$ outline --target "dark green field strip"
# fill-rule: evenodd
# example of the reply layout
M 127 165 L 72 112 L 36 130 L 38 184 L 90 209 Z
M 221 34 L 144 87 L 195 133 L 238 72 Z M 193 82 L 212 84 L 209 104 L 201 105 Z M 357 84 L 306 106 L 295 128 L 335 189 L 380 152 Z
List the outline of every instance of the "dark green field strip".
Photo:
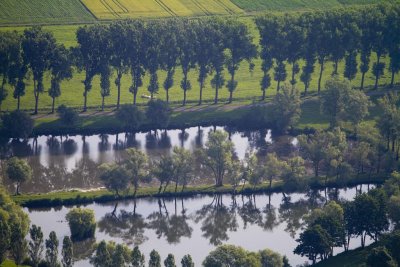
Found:
M 94 16 L 86 9 L 79 0 L 18 0 L 0 0 L 0 25 L 34 24 L 41 23 L 46 24 L 59 23 L 67 23 L 90 22 L 95 20 Z
M 235 4 L 246 11 L 252 12 L 253 11 L 260 11 L 264 10 L 275 11 L 305 10 L 312 9 L 324 9 L 336 7 L 340 7 L 348 5 L 356 5 L 375 4 L 385 2 L 395 2 L 398 0 L 230 0 Z

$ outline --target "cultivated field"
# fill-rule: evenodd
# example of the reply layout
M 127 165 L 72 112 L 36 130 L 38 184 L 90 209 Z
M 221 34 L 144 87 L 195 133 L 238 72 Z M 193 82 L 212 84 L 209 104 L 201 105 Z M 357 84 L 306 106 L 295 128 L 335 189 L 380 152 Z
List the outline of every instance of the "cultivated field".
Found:
M 249 73 L 249 65 L 245 62 L 242 64 L 236 76 L 239 85 L 234 93 L 234 98 L 242 98 L 255 99 L 261 96 L 260 83 L 262 77 L 261 66 L 261 59 L 254 60 L 255 66 L 253 73 Z M 83 105 L 83 87 L 84 73 L 75 73 L 73 78 L 68 81 L 63 81 L 61 85 L 62 95 L 56 101 L 56 105 L 65 104 L 69 106 L 80 107 Z M 45 29 L 52 31 L 59 42 L 63 43 L 67 46 L 72 46 L 76 45 L 75 34 L 78 25 L 68 25 L 66 26 L 45 26 Z M 93 87 L 88 96 L 88 106 L 97 107 L 101 106 L 100 84 L 100 80 L 97 75 L 93 82 Z M 182 78 L 181 68 L 177 67 L 174 85 L 170 92 L 170 101 L 181 101 L 183 97 L 183 92 L 179 85 Z M 33 82 L 27 81 L 26 95 L 21 98 L 21 107 L 25 109 L 33 109 L 34 105 L 33 88 Z M 122 94 L 121 99 L 122 103 L 129 103 L 133 102 L 133 97 L 129 90 L 131 79 L 129 74 L 125 74 L 122 81 Z M 192 88 L 187 95 L 189 101 L 197 101 L 199 93 L 196 70 L 192 70 L 190 73 Z M 2 110 L 13 110 L 16 106 L 16 101 L 12 97 L 12 88 L 8 88 L 9 95 L 3 104 Z M 258 32 L 252 18 L 250 17 L 238 18 L 246 23 L 255 37 L 254 42 L 258 44 Z M 115 105 L 117 92 L 114 82 L 115 77 L 111 77 L 111 95 L 106 98 L 106 105 Z M 49 109 L 51 106 L 51 99 L 46 92 L 40 95 L 39 108 Z M 144 84 L 140 89 L 138 95 L 138 103 L 144 103 L 149 100 L 139 97 L 143 94 L 148 95 L 147 89 L 149 76 L 147 74 L 144 80 Z M 203 93 L 204 100 L 212 100 L 214 96 L 214 91 L 211 87 L 209 78 L 206 82 L 206 86 Z M 165 99 L 165 92 L 162 87 L 163 81 L 165 77 L 165 72 L 159 71 L 159 78 L 160 89 L 156 97 L 161 99 Z M 310 92 L 315 92 L 317 87 L 319 65 L 317 63 L 311 84 Z M 323 79 L 323 84 L 330 76 L 333 70 L 332 63 L 327 61 Z M 374 77 L 371 71 L 366 74 L 365 86 L 371 86 L 374 84 Z M 390 84 L 390 74 L 386 68 L 385 73 L 380 80 L 380 84 Z M 274 95 L 276 91 L 276 82 L 272 80 L 272 85 L 267 91 L 268 96 Z M 228 91 L 225 87 L 220 90 L 221 102 L 228 98 Z M 355 86 L 360 86 L 361 74 L 358 73 L 356 79 L 351 82 Z M 45 77 L 45 89 L 49 88 L 49 73 Z M 339 73 L 343 74 L 344 64 L 342 61 L 339 66 Z M 303 85 L 300 81 L 298 73 L 297 78 L 298 81 L 297 86 L 303 90 Z M 376 61 L 376 56 L 373 54 L 371 58 L 371 64 Z M 389 63 L 389 58 L 387 57 L 383 59 L 387 67 Z M 24 29 L 23 27 L 8 28 L 20 31 Z M 288 78 L 292 68 L 287 64 Z M 399 83 L 400 75 L 397 75 L 394 80 Z M 225 79 L 229 78 L 226 71 Z M 271 71 L 271 77 L 273 77 L 273 71 Z
M 232 2 L 244 10 L 250 12 L 267 10 L 270 11 L 286 11 L 301 10 L 324 9 L 336 7 L 341 7 L 350 5 L 354 5 L 375 4 L 385 2 L 394 2 L 397 0 L 232 0 Z
M 0 25 L 15 25 L 22 24 L 55 23 L 59 24 L 66 23 L 72 23 L 83 22 L 81 23 L 93 22 L 95 19 L 79 0 L 5 0 L 0 0 Z
M 184 16 L 198 16 L 222 14 L 225 15 L 238 14 L 242 13 L 242 10 L 228 0 L 149 0 L 145 1 L 129 0 L 82 0 L 85 6 L 99 19 L 114 19 L 127 18 L 150 17 Z

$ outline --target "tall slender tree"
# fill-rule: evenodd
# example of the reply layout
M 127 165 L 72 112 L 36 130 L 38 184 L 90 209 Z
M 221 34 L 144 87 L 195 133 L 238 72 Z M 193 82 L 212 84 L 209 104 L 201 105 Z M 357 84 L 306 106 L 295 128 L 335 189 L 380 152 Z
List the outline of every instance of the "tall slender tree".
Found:
M 148 90 L 151 96 L 151 99 L 153 99 L 155 93 L 157 93 L 159 89 L 158 75 L 157 72 L 160 67 L 160 57 L 161 57 L 159 37 L 161 34 L 161 30 L 160 23 L 156 22 L 149 22 L 146 27 L 144 34 L 144 44 L 146 48 L 145 63 L 146 69 L 149 73 L 150 77 L 149 85 L 148 86 Z
M 211 84 L 215 91 L 214 104 L 218 104 L 218 97 L 219 89 L 221 89 L 225 82 L 223 74 L 225 58 L 224 49 L 225 51 L 225 43 L 223 31 L 223 22 L 218 19 L 213 19 L 209 21 L 209 22 L 212 29 L 209 33 L 210 39 L 210 44 L 209 42 L 211 53 L 211 70 L 215 73 L 213 78 L 211 80 Z
M 24 30 L 24 36 L 22 41 L 23 55 L 25 63 L 31 70 L 33 75 L 33 79 L 34 85 L 33 91 L 35 99 L 35 103 L 34 114 L 38 113 L 39 98 L 40 94 L 44 92 L 44 87 L 43 80 L 45 72 L 49 70 L 50 66 L 50 59 L 53 51 L 56 45 L 56 41 L 52 33 L 43 30 L 41 27 L 36 26 L 29 29 Z
M 254 64 L 251 62 L 253 58 L 255 58 L 257 54 L 257 50 L 255 45 L 253 43 L 253 38 L 249 31 L 247 26 L 243 23 L 235 19 L 228 19 L 225 23 L 225 31 L 224 29 L 225 41 L 226 47 L 228 52 L 226 57 L 225 62 L 227 69 L 231 77 L 226 86 L 230 94 L 229 97 L 229 103 L 232 103 L 233 93 L 237 87 L 238 83 L 235 79 L 236 72 L 239 68 L 242 61 L 247 60 L 249 64 L 251 71 L 254 67 Z
M 72 68 L 69 51 L 62 45 L 57 45 L 54 49 L 51 56 L 50 61 L 51 83 L 50 87 L 48 91 L 49 96 L 52 98 L 52 113 L 54 113 L 55 107 L 55 99 L 61 95 L 61 87 L 60 85 L 63 80 L 72 78 Z

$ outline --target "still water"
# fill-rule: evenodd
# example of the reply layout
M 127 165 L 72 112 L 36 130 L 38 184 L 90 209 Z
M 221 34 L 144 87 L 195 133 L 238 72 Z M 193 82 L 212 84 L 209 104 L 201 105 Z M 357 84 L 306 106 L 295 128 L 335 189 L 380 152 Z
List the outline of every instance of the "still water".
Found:
M 123 133 L 111 135 L 104 134 L 100 135 L 83 136 L 79 135 L 73 136 L 41 136 L 24 140 L 5 140 L 0 143 L 0 158 L 15 156 L 26 158 L 33 170 L 33 179 L 21 186 L 22 193 L 43 193 L 56 190 L 64 190 L 76 188 L 83 189 L 97 188 L 103 186 L 98 177 L 98 166 L 103 163 L 123 160 L 126 154 L 124 149 L 134 147 L 146 152 L 150 158 L 156 158 L 163 154 L 171 153 L 173 146 L 184 147 L 192 151 L 203 146 L 207 140 L 208 132 L 216 129 L 227 130 L 234 145 L 237 158 L 243 158 L 246 152 L 250 150 L 256 151 L 261 155 L 273 151 L 282 156 L 289 154 L 295 147 L 296 139 L 290 136 L 272 137 L 270 130 L 266 130 L 239 132 L 234 132 L 222 127 L 194 127 L 181 130 L 143 132 L 135 134 L 127 134 Z M 4 183 L 12 193 L 15 187 L 6 178 Z
M 251 251 L 256 251 L 268 248 L 287 256 L 293 266 L 304 263 L 307 259 L 293 254 L 297 238 L 302 225 L 304 216 L 309 213 L 312 209 L 323 206 L 327 200 L 351 200 L 358 193 L 356 188 L 327 191 L 316 191 L 305 194 L 297 193 L 284 196 L 282 194 L 242 196 L 223 195 L 215 196 L 198 196 L 191 198 L 172 198 L 164 199 L 150 198 L 102 204 L 95 203 L 85 206 L 94 210 L 97 223 L 95 237 L 96 241 L 109 240 L 126 244 L 132 248 L 137 244 L 145 255 L 147 263 L 151 249 L 156 249 L 164 260 L 168 253 L 173 253 L 178 263 L 184 255 L 191 254 L 197 266 L 201 266 L 201 263 L 210 251 L 220 244 L 231 244 L 241 246 Z M 25 209 L 29 215 L 32 224 L 41 226 L 46 237 L 54 230 L 61 241 L 64 235 L 71 235 L 65 216 L 71 207 L 60 207 L 49 209 L 33 210 Z M 81 244 L 77 244 L 75 254 L 79 258 L 75 266 L 90 266 L 88 256 L 92 253 L 88 249 L 95 239 Z M 360 246 L 360 239 L 353 239 L 350 244 L 352 248 Z M 362 189 L 366 191 L 368 186 L 364 185 Z M 336 249 L 335 254 L 343 250 Z

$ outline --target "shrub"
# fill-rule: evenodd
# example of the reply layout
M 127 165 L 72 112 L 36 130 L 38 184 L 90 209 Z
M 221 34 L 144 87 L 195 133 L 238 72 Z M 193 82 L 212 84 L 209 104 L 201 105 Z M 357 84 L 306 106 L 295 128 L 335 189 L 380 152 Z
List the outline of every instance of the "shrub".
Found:
M 64 105 L 62 105 L 57 108 L 57 112 L 59 115 L 60 121 L 64 124 L 70 126 L 75 125 L 77 122 L 79 117 L 77 112 L 73 109 Z
M 139 128 L 143 122 L 144 120 L 144 116 L 143 112 L 139 110 L 136 106 L 126 104 L 128 105 L 123 105 L 117 110 L 116 115 L 117 119 L 122 123 L 125 130 L 128 131 L 133 131 Z
M 146 112 L 146 116 L 148 120 L 152 123 L 152 126 L 158 128 L 158 127 L 163 128 L 167 127 L 169 123 L 171 112 L 171 110 L 167 102 L 160 100 L 150 100 L 148 104 L 148 108 Z
M 3 130 L 5 131 L 5 135 L 17 138 L 26 138 L 33 133 L 34 122 L 33 120 L 27 113 L 20 111 L 17 110 L 10 113 L 5 114 L 2 118 L 3 122 Z
M 89 209 L 73 208 L 68 213 L 66 216 L 66 220 L 68 221 L 71 233 L 71 239 L 74 241 L 78 241 L 93 237 L 94 237 L 96 226 L 96 224 L 93 210 Z

